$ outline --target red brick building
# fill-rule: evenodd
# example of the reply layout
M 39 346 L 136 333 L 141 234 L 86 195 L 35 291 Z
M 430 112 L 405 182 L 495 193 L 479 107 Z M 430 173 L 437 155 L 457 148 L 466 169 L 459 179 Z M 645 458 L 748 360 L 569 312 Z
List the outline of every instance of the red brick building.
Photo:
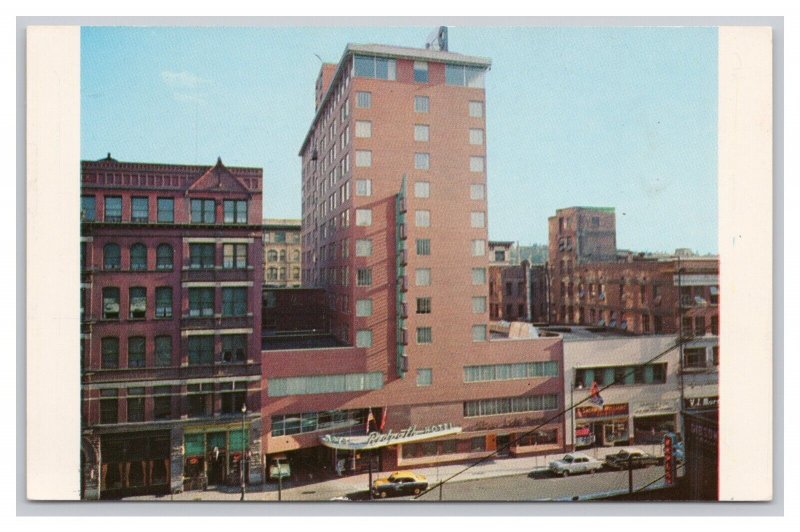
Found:
M 316 87 L 316 115 L 301 148 L 303 200 L 302 212 L 303 286 L 324 289 L 331 335 L 339 346 L 309 349 L 267 349 L 263 350 L 263 446 L 269 458 L 286 455 L 293 467 L 313 473 L 323 470 L 365 468 L 370 452 L 376 456 L 375 466 L 385 469 L 476 458 L 500 450 L 505 453 L 550 452 L 564 448 L 563 418 L 549 420 L 563 408 L 562 343 L 558 337 L 513 339 L 492 338 L 489 332 L 487 214 L 486 108 L 483 81 L 491 61 L 445 51 L 350 44 L 337 65 L 323 65 Z M 513 446 L 507 445 L 520 435 L 525 437 Z
M 161 493 L 204 484 L 221 484 L 235 481 L 243 451 L 252 450 L 256 464 L 260 453 L 254 441 L 260 436 L 261 315 L 262 261 L 262 169 L 225 167 L 219 159 L 213 166 L 197 166 L 119 162 L 109 155 L 105 160 L 81 162 L 81 248 L 83 497 L 116 497 L 138 493 Z

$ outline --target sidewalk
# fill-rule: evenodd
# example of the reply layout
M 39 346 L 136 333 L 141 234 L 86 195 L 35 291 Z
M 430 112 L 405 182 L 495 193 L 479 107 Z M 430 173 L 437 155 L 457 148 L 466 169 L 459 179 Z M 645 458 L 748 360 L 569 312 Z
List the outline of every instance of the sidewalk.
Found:
M 549 462 L 562 458 L 564 453 L 537 456 L 510 458 L 490 458 L 480 464 L 467 469 L 471 463 L 451 464 L 431 467 L 413 468 L 413 470 L 426 476 L 431 487 L 440 481 L 453 477 L 449 482 L 457 482 L 495 477 L 518 475 L 547 469 Z M 303 485 L 294 485 L 291 480 L 285 481 L 281 493 L 281 501 L 325 501 L 355 492 L 368 490 L 368 474 L 364 473 Z M 225 487 L 218 489 L 203 491 L 190 491 L 164 496 L 144 496 L 128 497 L 123 500 L 152 501 L 239 501 L 241 494 L 239 487 Z M 277 482 L 272 481 L 264 485 L 248 486 L 244 501 L 278 501 L 278 489 Z M 578 451 L 601 460 L 608 454 L 616 453 L 625 447 L 600 447 Z M 661 456 L 661 444 L 631 446 L 657 456 Z M 373 472 L 373 480 L 388 475 L 391 471 Z

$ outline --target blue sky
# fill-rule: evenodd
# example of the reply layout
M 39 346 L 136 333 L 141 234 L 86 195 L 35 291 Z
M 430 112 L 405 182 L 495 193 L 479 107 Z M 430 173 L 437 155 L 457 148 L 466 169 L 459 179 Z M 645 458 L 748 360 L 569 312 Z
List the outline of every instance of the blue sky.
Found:
M 670 251 L 685 246 L 702 253 L 717 253 L 717 32 L 715 28 L 641 28 L 450 27 L 450 51 L 492 58 L 493 65 L 486 79 L 489 238 L 541 244 L 547 241 L 547 220 L 558 208 L 573 206 L 607 206 L 617 208 L 617 247 L 642 251 Z M 81 159 L 101 159 L 107 152 L 124 161 L 212 165 L 220 155 L 226 164 L 264 168 L 264 214 L 269 217 L 300 217 L 300 162 L 297 154 L 314 114 L 314 85 L 321 61 L 338 62 L 347 43 L 376 43 L 420 47 L 433 27 L 280 27 L 237 28 L 85 27 L 81 35 Z

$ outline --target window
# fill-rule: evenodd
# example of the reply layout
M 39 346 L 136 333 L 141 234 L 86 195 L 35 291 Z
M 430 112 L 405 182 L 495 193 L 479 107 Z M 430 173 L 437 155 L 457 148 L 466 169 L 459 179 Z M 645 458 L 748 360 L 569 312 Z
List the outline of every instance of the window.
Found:
M 505 295 L 510 296 L 514 295 L 513 294 L 513 283 L 511 282 L 506 282 L 505 285 Z
M 472 285 L 481 285 L 485 284 L 486 280 L 486 270 L 483 268 L 472 268 Z
M 115 337 L 106 337 L 101 339 L 101 357 L 102 355 L 101 366 L 104 369 L 115 369 L 119 367 L 119 339 Z
M 136 222 L 147 222 L 149 218 L 149 206 L 147 197 L 132 197 L 131 202 L 131 221 Z
M 116 389 L 100 389 L 100 423 L 105 424 L 116 424 L 118 419 L 118 394 Z
M 470 219 L 471 227 L 476 228 L 485 228 L 485 213 L 481 211 L 474 211 L 470 213 Z
M 355 55 L 354 60 L 353 76 L 366 77 L 388 80 L 396 80 L 396 61 L 393 59 Z
M 129 290 L 129 315 L 130 319 L 144 319 L 146 314 L 146 288 L 142 287 L 131 287 Z
M 236 224 L 247 224 L 247 200 L 224 200 L 223 203 L 224 219 L 224 223 L 229 224 L 235 223 Z
M 157 198 L 157 221 L 161 223 L 170 223 L 174 222 L 174 198 Z
M 372 299 L 360 299 L 356 301 L 356 317 L 368 317 L 372 315 Z
M 147 250 L 146 246 L 140 243 L 137 243 L 130 247 L 130 269 L 139 271 L 143 270 L 147 270 Z
M 471 240 L 471 250 L 472 256 L 485 256 L 485 241 L 481 239 Z
M 416 382 L 417 386 L 428 386 L 432 385 L 432 368 L 419 368 L 417 371 L 417 375 Z
M 416 330 L 416 340 L 418 344 L 428 344 L 432 343 L 432 327 L 418 327 Z
M 155 366 L 169 366 L 172 362 L 172 336 L 155 336 Z
M 361 268 L 357 270 L 357 277 L 356 282 L 357 286 L 371 286 L 372 282 L 372 273 L 370 268 Z
M 213 384 L 209 383 L 195 384 L 187 385 L 187 393 L 189 402 L 188 409 L 188 413 L 189 417 L 198 417 L 211 416 L 213 409 Z
M 355 214 L 355 222 L 356 226 L 371 226 L 372 222 L 372 213 L 371 209 L 356 209 Z
M 469 129 L 469 143 L 472 145 L 483 145 L 484 141 L 483 129 Z
M 157 287 L 155 290 L 155 297 L 156 301 L 155 306 L 155 318 L 171 318 L 173 311 L 173 302 L 172 287 Z
M 415 213 L 415 223 L 416 227 L 429 227 L 431 223 L 430 218 L 430 210 L 416 210 Z
M 157 246 L 157 259 L 156 268 L 160 270 L 171 270 L 173 267 L 173 248 L 168 244 L 161 244 Z
M 237 382 L 220 383 L 220 414 L 240 414 L 242 406 L 246 404 L 246 396 L 247 384 L 244 380 Z M 237 433 L 241 434 L 241 430 Z M 236 434 L 237 432 L 231 433 Z
M 506 380 L 524 379 L 534 377 L 549 377 L 558 376 L 558 363 L 554 361 L 538 362 L 468 366 L 464 366 L 464 382 L 480 382 Z
M 190 258 L 190 267 L 194 269 L 210 269 L 214 267 L 215 263 L 215 244 L 207 243 L 200 244 L 189 244 Z
M 357 330 L 356 333 L 356 347 L 367 348 L 372 346 L 372 330 Z
M 469 161 L 470 167 L 470 172 L 484 172 L 484 157 L 480 156 L 471 156 Z
M 483 184 L 470 184 L 470 200 L 481 200 L 485 198 L 485 188 Z
M 506 255 L 504 250 L 496 250 L 494 254 L 494 261 L 497 262 L 504 262 L 506 259 Z
M 356 108 L 371 108 L 371 92 L 356 92 Z
M 357 179 L 355 182 L 355 196 L 371 196 L 371 179 Z
M 278 259 L 278 254 L 276 250 L 269 250 L 267 253 L 267 258 L 268 262 L 276 262 Z
M 209 317 L 214 315 L 214 288 L 206 287 L 202 288 L 188 288 L 189 304 L 189 317 Z
M 429 113 L 429 98 L 426 96 L 414 96 L 414 111 L 418 113 Z
M 153 389 L 153 416 L 155 420 L 161 420 L 168 419 L 172 416 L 171 393 L 171 386 L 155 386 Z
M 128 337 L 128 368 L 140 368 L 145 366 L 145 345 L 146 340 L 145 337 L 139 336 Z
M 709 289 L 709 303 L 712 305 L 718 305 L 719 303 L 719 290 L 718 286 L 710 286 Z
M 222 316 L 245 316 L 247 313 L 247 289 L 244 287 L 224 287 L 222 290 Z
M 414 158 L 415 169 L 425 170 L 429 169 L 429 161 L 430 157 L 428 153 L 415 153 L 415 160 Z
M 104 269 L 109 270 L 119 270 L 121 266 L 121 254 L 119 245 L 112 243 L 104 245 L 103 252 L 103 259 Z
M 474 437 L 470 439 L 470 451 L 475 452 L 480 452 L 486 450 L 486 440 L 485 436 L 477 436 L 479 437 Z
M 687 368 L 706 368 L 706 352 L 705 348 L 686 348 L 684 351 L 684 366 Z
M 369 121 L 355 121 L 355 136 L 358 138 L 371 138 L 371 129 L 372 123 Z
M 416 286 L 429 286 L 431 283 L 431 269 L 427 268 L 415 269 L 415 282 Z
M 417 255 L 422 256 L 426 256 L 430 255 L 430 239 L 416 239 L 416 249 Z
M 453 85 L 480 88 L 484 88 L 484 80 L 485 68 L 479 67 L 461 65 L 445 64 L 445 83 L 448 85 Z
M 486 399 L 475 401 L 468 401 L 464 403 L 464 416 L 469 417 L 495 415 L 498 415 L 519 412 L 525 412 L 549 410 L 553 410 L 557 408 L 558 404 L 558 397 L 555 393 L 545 395 L 535 395 Z
M 226 334 L 221 336 L 222 344 L 222 362 L 229 363 L 243 363 L 246 361 L 247 341 L 246 335 L 242 334 Z
M 189 365 L 209 365 L 213 364 L 214 346 L 214 335 L 194 335 L 188 337 L 188 361 Z
M 122 198 L 119 196 L 107 196 L 104 198 L 105 204 L 104 221 L 109 222 L 121 222 L 122 218 Z
M 420 142 L 429 142 L 429 125 L 424 125 L 418 124 L 414 126 L 414 140 Z
M 191 209 L 191 223 L 215 223 L 215 201 L 212 199 L 192 199 L 190 203 Z
M 355 255 L 358 257 L 368 257 L 372 255 L 372 239 L 357 239 L 355 243 Z
M 108 320 L 113 319 L 119 319 L 120 295 L 119 288 L 113 287 L 105 287 L 103 290 L 103 318 Z
M 269 396 L 274 397 L 293 395 L 346 392 L 382 389 L 383 385 L 383 375 L 380 371 L 370 373 L 358 373 L 308 376 L 269 379 L 267 383 L 267 392 Z M 341 412 L 335 412 L 335 416 Z
M 421 181 L 419 182 L 415 182 L 414 187 L 414 194 L 416 198 L 428 198 L 430 193 L 430 182 Z
M 425 297 L 421 298 L 416 298 L 416 314 L 428 314 L 432 312 L 432 305 L 430 297 Z
M 486 325 L 472 325 L 472 341 L 486 341 Z
M 274 234 L 274 242 L 277 243 L 285 243 L 286 241 L 286 232 L 284 231 L 276 231 Z
M 483 101 L 469 101 L 469 116 L 472 117 L 479 118 L 483 117 Z
M 246 268 L 247 264 L 247 244 L 223 244 L 223 268 L 229 269 L 238 268 L 236 269 Z
M 81 221 L 91 222 L 96 220 L 96 198 L 93 196 L 81 196 Z
M 356 153 L 355 163 L 356 167 L 371 167 L 372 156 L 372 152 L 367 150 L 357 150 Z
M 486 297 L 478 296 L 474 296 L 476 297 L 472 297 L 472 312 L 478 314 L 486 312 Z
M 421 61 L 414 61 L 413 65 L 414 73 L 414 81 L 417 82 L 428 83 L 428 63 Z

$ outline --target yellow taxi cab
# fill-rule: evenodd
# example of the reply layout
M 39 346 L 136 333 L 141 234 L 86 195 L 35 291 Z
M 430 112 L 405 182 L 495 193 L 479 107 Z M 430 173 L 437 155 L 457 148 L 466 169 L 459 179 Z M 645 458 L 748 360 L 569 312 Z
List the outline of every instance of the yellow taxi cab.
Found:
M 425 476 L 411 471 L 397 471 L 384 478 L 379 478 L 373 482 L 372 491 L 375 496 L 382 498 L 405 495 L 417 495 L 426 490 L 428 486 L 428 482 Z

